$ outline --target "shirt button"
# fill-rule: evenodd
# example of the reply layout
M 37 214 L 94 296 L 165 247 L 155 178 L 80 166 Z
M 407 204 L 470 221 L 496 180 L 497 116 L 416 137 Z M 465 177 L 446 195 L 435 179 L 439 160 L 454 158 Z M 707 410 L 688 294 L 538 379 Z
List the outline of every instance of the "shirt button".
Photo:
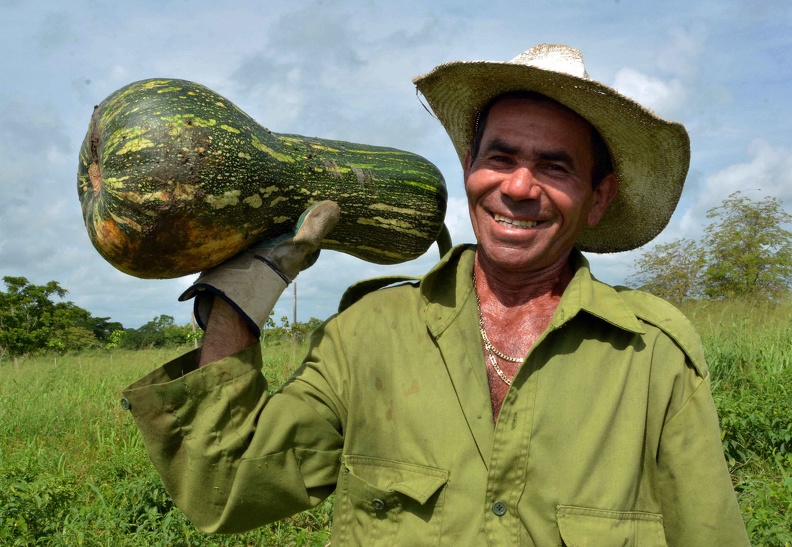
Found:
M 502 516 L 506 514 L 507 510 L 507 504 L 502 501 L 495 501 L 492 506 L 492 512 L 497 516 Z
M 372 508 L 376 511 L 382 511 L 385 507 L 385 502 L 382 500 L 377 498 L 377 499 L 372 500 L 371 505 Z
M 120 404 L 123 410 L 130 410 L 131 406 L 131 405 L 128 399 L 124 397 L 120 400 Z

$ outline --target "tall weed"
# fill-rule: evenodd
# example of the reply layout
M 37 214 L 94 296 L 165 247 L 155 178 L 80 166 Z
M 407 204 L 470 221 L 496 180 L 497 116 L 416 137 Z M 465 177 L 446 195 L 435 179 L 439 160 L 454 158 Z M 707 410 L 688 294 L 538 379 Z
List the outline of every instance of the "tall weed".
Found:
M 724 451 L 730 467 L 743 514 L 753 545 L 792 546 L 792 302 L 760 303 L 748 300 L 733 301 L 700 303 L 684 310 L 696 326 L 701 335 L 711 373 L 714 399 L 719 411 Z

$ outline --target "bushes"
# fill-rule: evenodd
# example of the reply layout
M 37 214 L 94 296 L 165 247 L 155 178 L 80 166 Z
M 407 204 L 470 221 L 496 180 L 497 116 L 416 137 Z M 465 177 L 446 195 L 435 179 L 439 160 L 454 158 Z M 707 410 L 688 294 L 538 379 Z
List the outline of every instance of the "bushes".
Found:
M 115 331 L 110 335 L 110 339 L 107 345 L 107 349 L 121 348 L 135 350 L 152 348 L 175 347 L 199 342 L 203 332 L 188 325 L 176 325 L 173 317 L 168 315 L 161 315 L 138 328 Z
M 13 471 L 0 482 L 0 545 L 26 544 L 30 541 L 35 542 L 51 537 L 59 532 L 60 524 L 68 513 L 75 496 L 75 485 L 69 481 L 64 481 L 53 475 L 47 475 L 28 480 L 24 477 L 17 477 Z

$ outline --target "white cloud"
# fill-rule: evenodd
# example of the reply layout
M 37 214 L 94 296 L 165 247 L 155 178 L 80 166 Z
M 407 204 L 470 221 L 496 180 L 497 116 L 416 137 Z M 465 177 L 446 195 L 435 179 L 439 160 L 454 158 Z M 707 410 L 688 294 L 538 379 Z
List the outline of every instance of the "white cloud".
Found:
M 707 177 L 704 182 L 696 208 L 705 210 L 718 205 L 732 193 L 738 190 L 755 199 L 770 196 L 776 197 L 786 203 L 787 207 L 792 208 L 792 149 L 781 146 L 775 146 L 761 139 L 756 139 L 746 148 L 750 160 L 729 166 Z
M 448 208 L 445 221 L 454 244 L 466 243 L 475 241 L 475 236 L 472 229 L 469 213 L 467 200 L 463 197 L 450 197 L 448 203 Z
M 687 92 L 681 80 L 677 79 L 666 80 L 644 74 L 634 69 L 625 67 L 619 70 L 616 74 L 613 86 L 620 92 L 663 116 L 671 117 L 673 113 L 681 110 L 687 99 Z
M 119 65 L 115 65 L 110 69 L 109 76 L 109 84 L 120 87 L 129 83 L 129 72 L 127 68 L 123 66 Z
M 679 211 L 664 235 L 666 240 L 674 239 L 679 237 L 700 238 L 704 228 L 711 221 L 705 217 L 709 210 L 720 205 L 732 193 L 739 191 L 751 199 L 758 200 L 768 196 L 777 198 L 782 201 L 787 211 L 792 211 L 792 149 L 782 146 L 775 146 L 762 139 L 756 139 L 746 147 L 748 159 L 723 168 L 705 177 L 695 195 L 686 201 L 685 209 Z
M 701 53 L 708 34 L 705 28 L 701 25 L 697 25 L 694 31 L 674 27 L 670 32 L 670 41 L 658 54 L 657 59 L 658 67 L 668 73 L 687 79 L 694 78 L 698 72 Z

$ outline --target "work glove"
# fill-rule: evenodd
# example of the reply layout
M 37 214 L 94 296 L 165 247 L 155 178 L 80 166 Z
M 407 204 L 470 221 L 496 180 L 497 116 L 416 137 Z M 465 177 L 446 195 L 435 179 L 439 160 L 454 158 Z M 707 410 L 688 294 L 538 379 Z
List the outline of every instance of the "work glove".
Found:
M 215 297 L 220 297 L 242 316 L 258 339 L 270 313 L 281 294 L 300 272 L 313 264 L 319 256 L 319 244 L 337 223 L 341 211 L 334 201 L 322 201 L 307 209 L 301 216 L 292 231 L 274 239 L 256 243 L 225 262 L 201 274 L 194 284 L 179 297 L 180 302 L 194 297 L 194 315 L 199 326 L 204 330 Z

